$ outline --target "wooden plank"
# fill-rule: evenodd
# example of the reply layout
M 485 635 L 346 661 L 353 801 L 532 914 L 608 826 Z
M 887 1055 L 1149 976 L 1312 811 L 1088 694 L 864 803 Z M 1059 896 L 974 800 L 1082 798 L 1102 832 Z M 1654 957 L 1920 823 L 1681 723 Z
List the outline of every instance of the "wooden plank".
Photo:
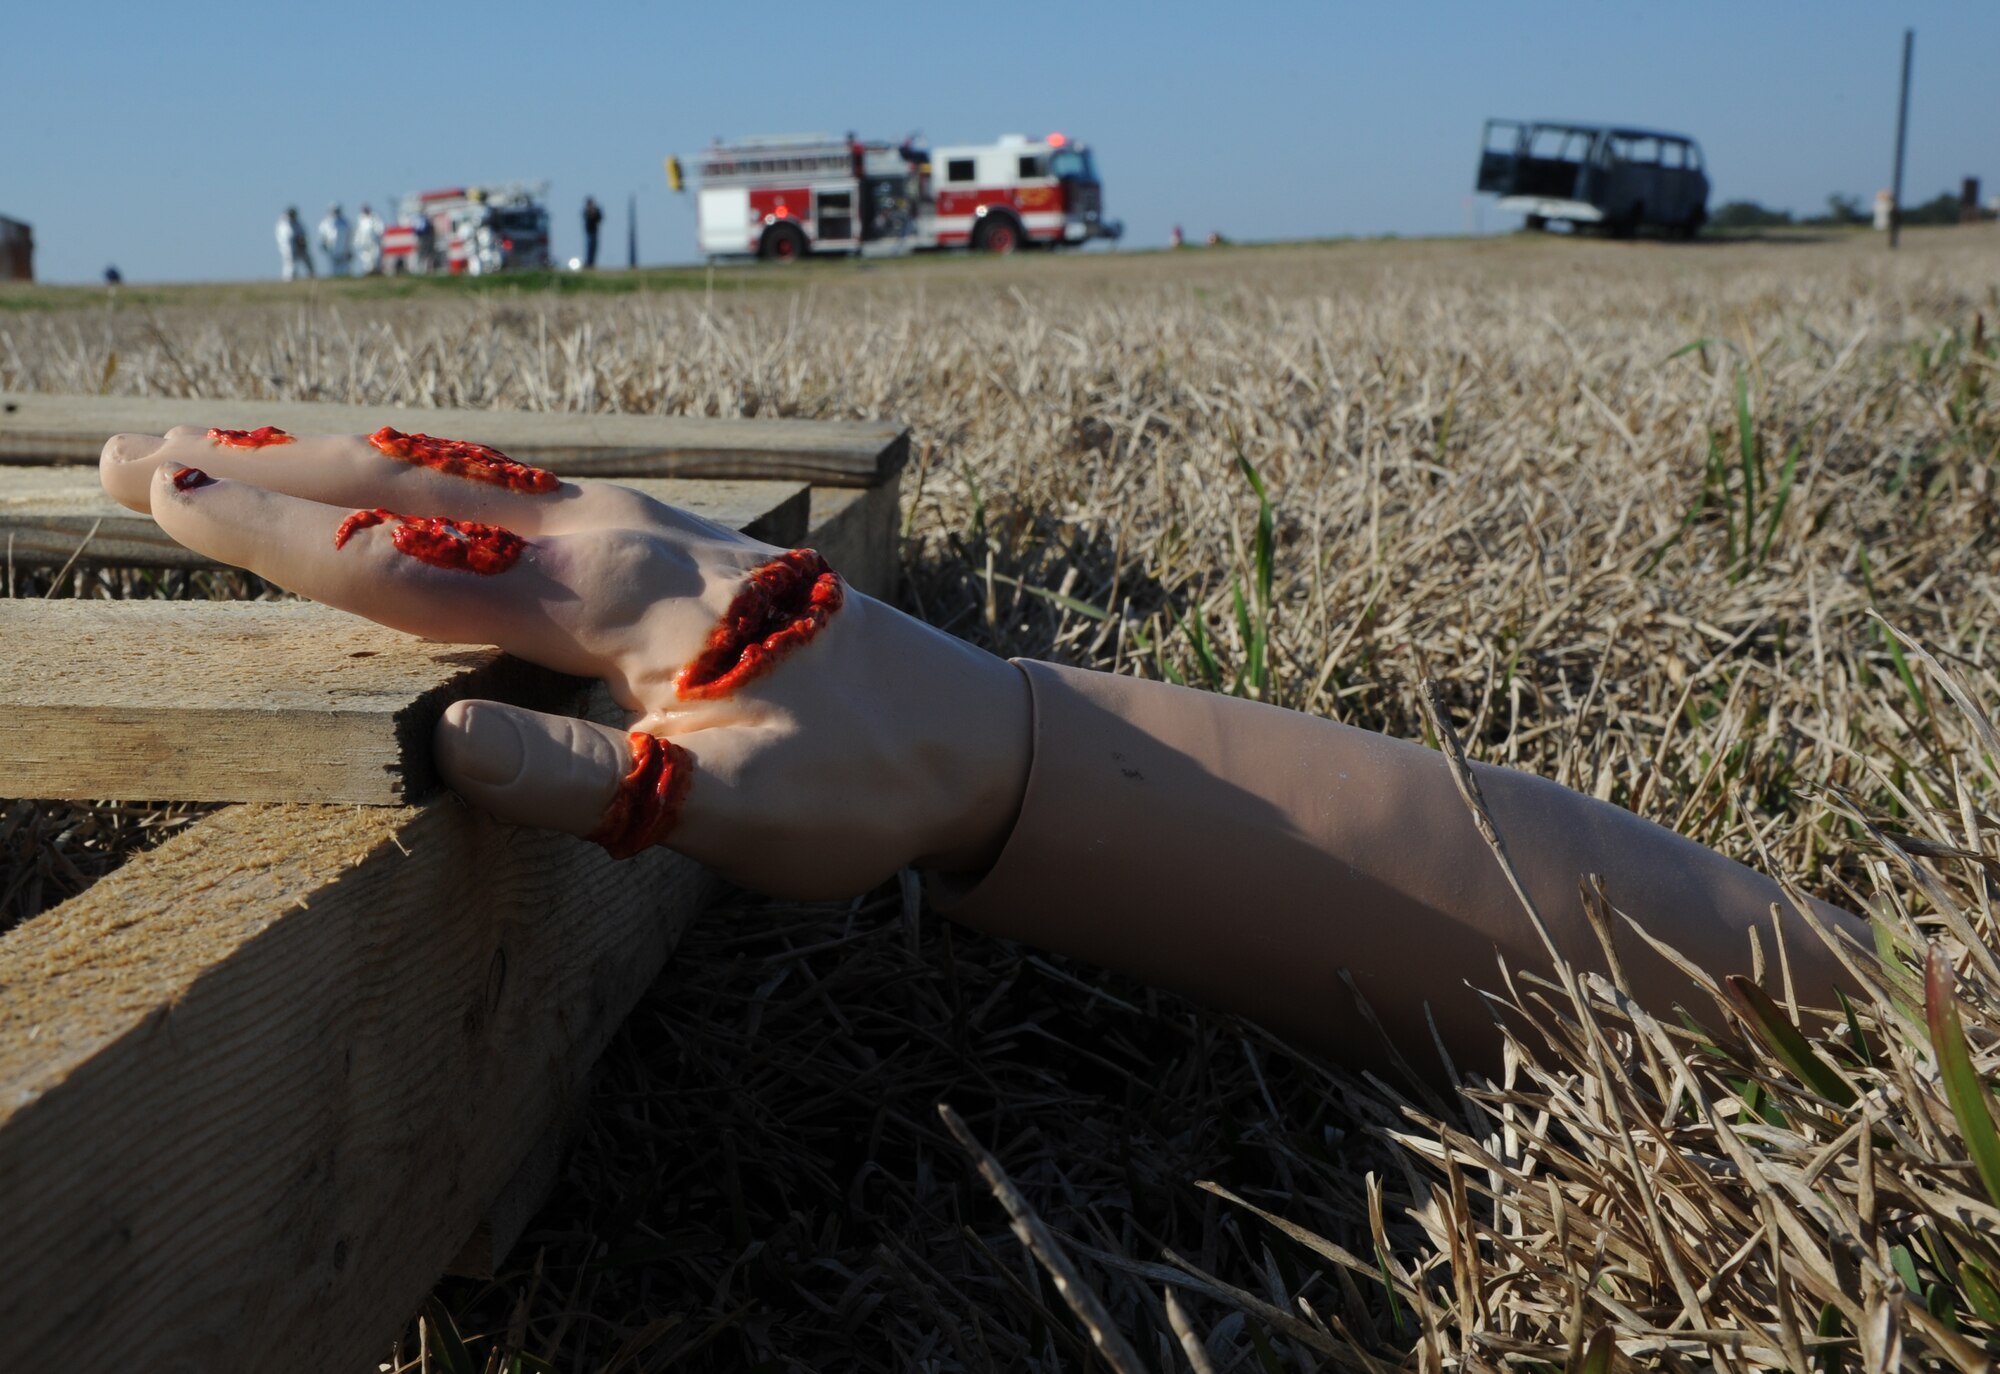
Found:
M 499 826 L 446 797 L 422 808 L 234 807 L 217 813 L 63 905 L 0 937 L 0 1326 L 0 1365 L 21 1369 L 302 1369 L 371 1369 L 503 1187 L 581 1089 L 585 1072 L 711 890 L 699 868 L 660 849 L 619 865 L 578 840 Z
M 148 516 L 128 510 L 104 494 L 93 469 L 70 466 L 0 466 L 0 557 L 16 568 L 62 566 L 74 558 L 77 566 L 199 569 L 217 567 L 211 560 L 172 541 Z M 796 481 L 666 478 L 638 478 L 619 483 L 769 543 L 788 547 L 804 537 L 810 516 L 809 487 Z
M 847 486 L 871 486 L 898 472 L 908 456 L 907 432 L 896 426 L 862 422 L 429 409 L 306 402 L 0 393 L 0 463 L 94 463 L 107 437 L 118 432 L 160 433 L 178 424 L 248 428 L 270 423 L 297 433 L 366 433 L 383 425 L 484 442 L 568 476 L 768 478 Z
M 900 580 L 900 478 L 893 478 L 878 487 L 864 490 L 815 487 L 812 491 L 811 528 L 804 542 L 819 551 L 850 585 L 877 599 L 893 600 Z
M 430 733 L 447 704 L 464 696 L 490 697 L 549 711 L 572 707 L 582 684 L 489 649 L 427 642 L 313 603 L 56 600 L 0 600 L 0 772 L 10 796 L 79 799 L 336 802 L 387 805 L 421 797 L 437 786 L 430 760 Z

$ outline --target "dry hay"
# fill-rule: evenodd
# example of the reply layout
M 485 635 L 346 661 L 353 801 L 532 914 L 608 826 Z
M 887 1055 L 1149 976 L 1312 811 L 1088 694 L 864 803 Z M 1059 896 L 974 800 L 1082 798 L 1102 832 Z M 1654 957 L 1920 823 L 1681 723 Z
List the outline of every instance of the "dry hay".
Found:
M 497 295 L 399 304 L 314 288 L 301 304 L 26 313 L 0 324 L 0 386 L 562 409 L 900 418 L 915 431 L 905 552 L 911 608 L 996 650 L 1192 681 L 1407 735 L 1423 731 L 1416 682 L 1428 673 L 1472 755 L 1553 776 L 1876 916 L 1892 944 L 1865 1000 L 1810 1052 L 1783 1030 L 1792 1013 L 1724 990 L 1681 1025 L 1632 1017 L 1606 982 L 1492 984 L 1533 1018 L 1505 1080 L 1450 1099 L 1317 1067 L 1257 1033 L 1109 976 L 954 932 L 890 892 L 845 909 L 748 905 L 697 930 L 614 1050 L 562 1191 L 496 1282 L 446 1285 L 397 1358 L 426 1366 L 1050 1368 L 1103 1357 L 1165 1368 L 1595 1365 L 1587 1351 L 1661 1368 L 1974 1365 L 2000 1330 L 2000 1183 L 1966 1164 L 1978 1097 L 1949 1098 L 1926 1016 L 1925 945 L 1957 972 L 1961 1041 L 1989 1077 L 2000 1045 L 2000 981 L 1991 911 L 1993 742 L 1994 478 L 1998 236 L 1971 230 L 1913 234 L 1893 260 L 1867 238 L 1681 248 L 1545 241 L 1258 250 L 799 274 L 793 289 L 607 296 Z M 982 1176 L 934 1110 L 945 1100 L 991 1156 Z M 1010 1242 L 999 1192 L 1041 1259 Z

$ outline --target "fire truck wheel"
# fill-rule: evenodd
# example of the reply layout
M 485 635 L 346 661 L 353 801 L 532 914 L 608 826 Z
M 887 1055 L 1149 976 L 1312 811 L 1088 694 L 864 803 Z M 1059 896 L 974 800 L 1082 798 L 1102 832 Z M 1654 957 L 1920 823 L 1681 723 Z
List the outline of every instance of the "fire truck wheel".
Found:
M 766 232 L 761 243 L 759 256 L 768 261 L 787 263 L 800 261 L 806 254 L 808 246 L 803 233 L 794 225 L 781 223 L 771 226 Z
M 982 220 L 974 235 L 972 245 L 975 251 L 986 252 L 997 256 L 1009 254 L 1017 250 L 1022 244 L 1022 234 L 1014 221 L 1003 216 L 993 216 Z

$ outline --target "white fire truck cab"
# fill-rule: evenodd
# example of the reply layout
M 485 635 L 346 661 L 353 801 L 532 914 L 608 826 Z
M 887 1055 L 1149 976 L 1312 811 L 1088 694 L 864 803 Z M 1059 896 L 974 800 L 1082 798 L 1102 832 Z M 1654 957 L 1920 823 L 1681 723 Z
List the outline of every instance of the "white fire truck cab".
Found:
M 950 146 L 933 151 L 826 135 L 791 135 L 714 144 L 701 158 L 697 215 L 700 250 L 708 256 L 754 255 L 772 261 L 793 261 L 814 253 L 888 255 L 926 249 L 965 248 L 1002 255 L 1030 245 L 1059 246 L 1120 237 L 1122 226 L 1101 217 L 1102 194 L 1091 153 L 1058 133 L 1038 141 L 1012 134 L 992 144 Z
M 384 272 L 441 273 L 479 275 L 515 269 L 545 268 L 551 265 L 549 216 L 547 208 L 548 182 L 448 188 L 415 193 L 402 198 L 397 223 L 384 230 L 382 254 Z
M 941 146 L 931 151 L 923 167 L 919 235 L 924 247 L 966 247 L 1002 255 L 1028 245 L 1054 246 L 1079 245 L 1095 238 L 1117 239 L 1123 225 L 1102 218 L 1102 191 L 1091 150 L 1057 132 L 1038 140 L 1008 134 L 992 144 Z

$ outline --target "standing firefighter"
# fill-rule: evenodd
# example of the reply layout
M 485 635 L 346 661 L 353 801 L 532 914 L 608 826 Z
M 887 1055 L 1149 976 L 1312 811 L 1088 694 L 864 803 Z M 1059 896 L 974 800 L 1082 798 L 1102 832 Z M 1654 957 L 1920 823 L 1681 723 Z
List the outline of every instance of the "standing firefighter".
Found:
M 309 278 L 315 275 L 305 229 L 299 218 L 296 207 L 289 207 L 277 222 L 276 235 L 280 258 L 282 280 L 290 282 L 300 273 Z
M 373 275 L 380 270 L 385 225 L 369 205 L 363 203 L 354 227 L 353 242 L 356 273 L 364 276 Z
M 603 217 L 602 209 L 592 196 L 586 196 L 582 212 L 582 218 L 585 240 L 584 264 L 586 268 L 594 268 L 597 260 L 600 227 Z
M 330 276 L 347 276 L 351 260 L 351 226 L 338 203 L 333 203 L 317 228 L 320 245 L 328 260 Z

